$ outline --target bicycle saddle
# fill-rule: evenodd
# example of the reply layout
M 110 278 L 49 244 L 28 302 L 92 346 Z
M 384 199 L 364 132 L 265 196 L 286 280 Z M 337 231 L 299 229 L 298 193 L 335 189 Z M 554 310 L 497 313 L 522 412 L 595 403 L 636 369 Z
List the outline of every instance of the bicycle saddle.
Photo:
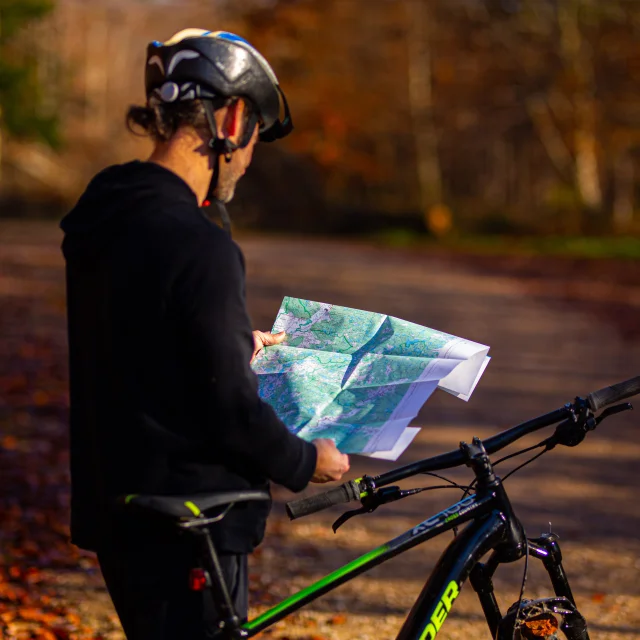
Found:
M 200 494 L 184 496 L 171 496 L 132 494 L 120 497 L 119 501 L 125 505 L 130 505 L 159 513 L 163 515 L 179 518 L 199 516 L 205 511 L 217 507 L 222 507 L 238 502 L 270 500 L 270 494 L 262 490 L 243 490 Z

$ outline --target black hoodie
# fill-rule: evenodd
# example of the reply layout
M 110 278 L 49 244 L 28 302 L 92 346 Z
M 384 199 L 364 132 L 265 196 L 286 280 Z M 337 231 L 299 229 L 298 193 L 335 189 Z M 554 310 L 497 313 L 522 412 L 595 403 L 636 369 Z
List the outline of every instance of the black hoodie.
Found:
M 133 162 L 108 168 L 95 177 L 73 210 L 60 223 L 65 235 L 62 247 L 67 264 L 67 295 L 70 365 L 70 414 L 72 501 L 71 528 L 72 542 L 87 549 L 144 537 L 150 532 L 138 524 L 129 526 L 111 507 L 116 496 L 134 493 L 180 495 L 248 488 L 267 488 L 269 479 L 296 492 L 306 487 L 317 463 L 315 447 L 294 436 L 258 396 L 256 379 L 249 366 L 254 345 L 244 297 L 244 262 L 239 248 L 223 230 L 203 216 L 194 193 L 179 176 L 153 163 Z M 237 505 L 212 532 L 222 551 L 248 553 L 262 539 L 268 508 L 264 503 Z

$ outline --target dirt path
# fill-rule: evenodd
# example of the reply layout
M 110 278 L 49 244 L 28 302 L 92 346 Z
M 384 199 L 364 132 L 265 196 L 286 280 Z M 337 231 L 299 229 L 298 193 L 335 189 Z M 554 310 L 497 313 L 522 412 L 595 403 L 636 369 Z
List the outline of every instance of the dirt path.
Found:
M 346 243 L 283 239 L 241 238 L 247 261 L 249 306 L 256 328 L 269 328 L 284 294 L 388 313 L 491 345 L 492 362 L 469 404 L 437 393 L 418 416 L 422 432 L 400 462 L 404 463 L 455 447 L 460 440 L 484 435 L 560 406 L 572 397 L 640 373 L 640 278 L 633 279 L 634 263 L 619 278 L 620 266 L 576 268 L 575 263 L 528 262 L 525 270 L 517 261 L 462 258 L 407 253 Z M 121 638 L 100 578 L 91 559 L 72 554 L 63 541 L 67 499 L 64 444 L 65 394 L 65 323 L 63 313 L 63 270 L 57 247 L 60 238 L 51 226 L 3 224 L 0 228 L 0 373 L 5 397 L 0 402 L 0 502 L 4 510 L 0 525 L 0 565 L 39 566 L 38 590 L 51 589 L 58 607 L 79 614 L 79 624 L 96 631 L 92 637 Z M 640 507 L 636 497 L 639 488 L 640 426 L 637 416 L 629 415 L 612 420 L 577 449 L 555 451 L 507 482 L 516 509 L 531 536 L 548 529 L 549 520 L 561 537 L 567 567 L 579 606 L 591 623 L 592 639 L 605 640 L 640 638 Z M 286 595 L 420 521 L 452 501 L 453 493 L 419 496 L 350 522 L 335 537 L 329 528 L 339 509 L 289 524 L 283 515 L 283 502 L 291 496 L 277 488 L 277 504 L 265 544 L 252 560 L 252 588 L 257 611 Z M 392 639 L 447 540 L 443 537 L 381 566 L 309 606 L 268 634 L 277 638 Z M 472 593 L 465 589 L 439 638 L 489 638 Z M 15 528 L 43 513 L 51 537 L 28 559 L 16 557 Z M 516 598 L 523 566 L 519 563 L 500 572 L 495 582 L 504 609 Z M 544 595 L 550 592 L 539 567 L 532 563 L 526 595 Z M 354 458 L 353 475 L 382 472 L 391 465 Z M 0 606 L 3 595 L 0 572 Z

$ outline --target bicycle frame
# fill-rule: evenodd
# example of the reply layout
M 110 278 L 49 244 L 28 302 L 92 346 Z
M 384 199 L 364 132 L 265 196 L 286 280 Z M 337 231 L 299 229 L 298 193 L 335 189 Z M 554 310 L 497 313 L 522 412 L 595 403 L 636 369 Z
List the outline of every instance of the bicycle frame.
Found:
M 464 583 L 469 579 L 480 600 L 491 634 L 495 639 L 502 617 L 494 595 L 491 577 L 501 563 L 514 561 L 523 556 L 527 545 L 500 480 L 487 494 L 469 496 L 424 521 L 397 537 L 339 568 L 310 586 L 289 597 L 254 619 L 235 629 L 225 625 L 221 638 L 250 638 L 306 605 L 370 569 L 412 548 L 466 523 L 471 522 L 450 544 L 437 563 L 398 635 L 396 640 L 433 640 L 443 625 Z M 530 554 L 542 560 L 551 578 L 556 595 L 566 597 L 575 605 L 561 562 L 561 555 L 555 538 L 551 535 L 527 542 Z M 494 550 L 486 565 L 480 564 L 480 559 L 490 550 Z M 583 634 L 570 636 L 570 640 L 588 640 L 585 628 Z
M 241 626 L 247 633 L 246 637 L 251 637 L 307 604 L 364 572 L 404 552 L 472 519 L 486 515 L 492 508 L 493 496 L 481 499 L 470 496 L 426 520 L 397 537 L 338 569 L 312 585 L 291 596 L 256 618 Z

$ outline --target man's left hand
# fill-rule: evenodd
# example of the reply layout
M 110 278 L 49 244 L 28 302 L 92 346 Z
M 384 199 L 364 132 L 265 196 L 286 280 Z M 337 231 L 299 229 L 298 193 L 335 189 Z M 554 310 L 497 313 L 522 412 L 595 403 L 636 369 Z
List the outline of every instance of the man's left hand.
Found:
M 276 334 L 268 333 L 257 330 L 253 331 L 254 347 L 254 351 L 250 362 L 254 361 L 257 355 L 265 346 L 269 346 L 279 344 L 285 339 L 286 335 L 284 331 Z

